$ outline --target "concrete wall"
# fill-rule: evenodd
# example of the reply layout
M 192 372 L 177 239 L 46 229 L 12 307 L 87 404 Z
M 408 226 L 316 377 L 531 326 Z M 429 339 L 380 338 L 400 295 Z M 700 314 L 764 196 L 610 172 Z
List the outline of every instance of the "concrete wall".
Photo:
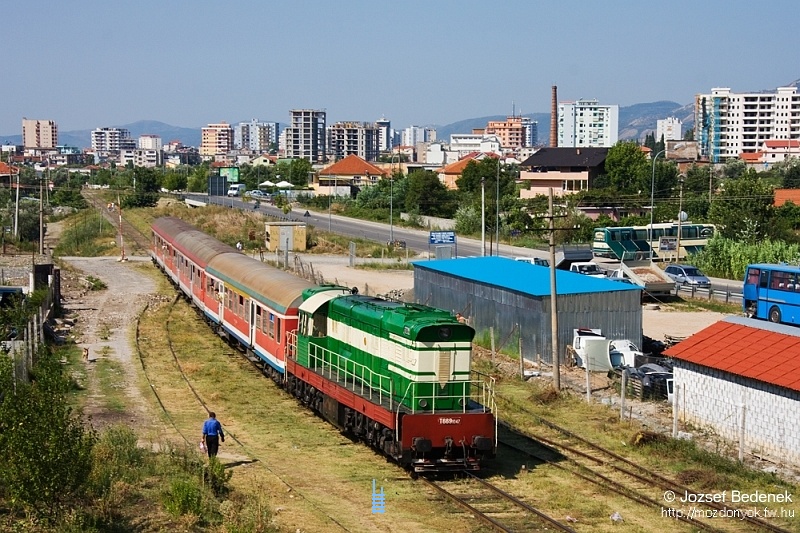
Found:
M 766 456 L 779 463 L 800 466 L 800 392 L 784 388 L 683 361 L 676 361 L 674 372 L 674 382 L 680 389 L 677 407 L 680 419 L 695 425 L 710 427 L 717 435 L 739 444 L 741 434 L 742 410 L 744 405 L 744 447 L 746 452 Z

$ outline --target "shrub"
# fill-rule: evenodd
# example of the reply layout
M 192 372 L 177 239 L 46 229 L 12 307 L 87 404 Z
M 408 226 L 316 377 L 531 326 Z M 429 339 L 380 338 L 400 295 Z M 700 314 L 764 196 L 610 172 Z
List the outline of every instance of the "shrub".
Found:
M 201 489 L 195 482 L 185 479 L 179 479 L 172 482 L 169 489 L 163 496 L 162 500 L 165 510 L 175 517 L 181 516 L 187 514 L 192 514 L 196 516 L 201 516 L 202 512 L 202 494 Z

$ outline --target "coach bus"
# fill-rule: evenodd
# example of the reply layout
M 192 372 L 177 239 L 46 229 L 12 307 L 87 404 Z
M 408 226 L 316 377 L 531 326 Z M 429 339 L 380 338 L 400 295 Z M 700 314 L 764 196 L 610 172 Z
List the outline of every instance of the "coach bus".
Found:
M 660 244 L 662 237 L 673 238 L 664 240 L 665 243 L 672 243 L 677 247 L 678 223 L 657 223 L 652 225 L 652 231 L 650 225 L 621 227 L 603 227 L 595 229 L 592 247 L 592 252 L 596 256 L 620 260 L 648 259 L 652 255 L 654 260 L 662 259 L 664 256 L 675 255 L 675 248 L 664 251 L 660 250 Z M 680 250 L 677 258 L 683 258 L 689 255 L 697 253 L 705 247 L 708 241 L 715 233 L 715 226 L 710 224 L 685 222 L 680 225 Z
M 800 324 L 800 267 L 786 264 L 754 264 L 747 267 L 744 280 L 742 304 L 745 315 L 752 318 L 765 319 L 775 323 L 794 324 Z

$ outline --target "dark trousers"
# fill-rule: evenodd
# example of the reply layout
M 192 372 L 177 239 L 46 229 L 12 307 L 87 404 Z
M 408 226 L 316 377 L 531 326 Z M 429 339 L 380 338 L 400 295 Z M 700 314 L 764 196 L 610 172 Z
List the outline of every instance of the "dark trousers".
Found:
M 206 445 L 208 456 L 211 457 L 216 456 L 218 451 L 219 445 L 219 436 L 206 435 Z

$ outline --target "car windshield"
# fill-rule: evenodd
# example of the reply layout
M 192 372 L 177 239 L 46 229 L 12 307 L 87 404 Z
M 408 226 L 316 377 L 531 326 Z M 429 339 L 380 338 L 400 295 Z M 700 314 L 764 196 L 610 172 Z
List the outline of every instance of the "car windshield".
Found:
M 685 275 L 691 277 L 698 277 L 703 276 L 702 272 L 699 269 L 695 268 L 685 268 L 684 271 L 685 271 Z
M 580 272 L 585 273 L 594 273 L 599 271 L 597 265 L 584 265 L 579 267 Z

